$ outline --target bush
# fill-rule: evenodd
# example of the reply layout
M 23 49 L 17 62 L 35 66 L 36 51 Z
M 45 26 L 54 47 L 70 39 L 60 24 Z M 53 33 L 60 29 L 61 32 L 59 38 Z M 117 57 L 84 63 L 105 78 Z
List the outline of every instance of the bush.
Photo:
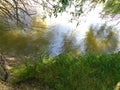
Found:
M 52 58 L 53 57 L 45 58 L 44 55 L 39 57 L 41 58 L 34 60 L 26 60 L 24 64 L 18 68 L 13 69 L 12 72 L 13 78 L 14 76 L 13 82 L 16 83 L 24 82 L 32 79 L 36 79 L 38 82 L 43 84 L 43 85 L 48 87 L 52 89 L 53 90 L 113 90 L 114 87 L 117 82 L 120 81 L 120 54 L 107 54 L 109 55 L 101 54 L 94 54 L 96 53 L 87 54 L 76 57 L 69 53 L 70 54 L 62 54 L 56 57 Z

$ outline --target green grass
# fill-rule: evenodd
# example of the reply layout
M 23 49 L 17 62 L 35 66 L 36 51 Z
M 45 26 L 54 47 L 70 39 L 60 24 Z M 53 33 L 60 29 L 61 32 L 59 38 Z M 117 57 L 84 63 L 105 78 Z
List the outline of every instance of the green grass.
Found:
M 12 76 L 13 76 L 12 81 L 12 83 L 16 83 L 14 84 L 26 82 L 30 80 L 37 80 L 40 84 L 41 82 L 44 87 L 48 87 L 53 90 L 113 90 L 114 86 L 115 88 L 116 83 L 120 81 L 120 53 L 114 54 L 100 54 L 90 53 L 83 55 L 75 57 L 70 53 L 66 54 L 62 54 L 53 58 L 52 57 L 46 58 L 44 56 L 38 55 L 40 56 L 38 59 L 34 60 L 25 60 L 25 63 L 22 65 L 13 69 L 11 72 Z

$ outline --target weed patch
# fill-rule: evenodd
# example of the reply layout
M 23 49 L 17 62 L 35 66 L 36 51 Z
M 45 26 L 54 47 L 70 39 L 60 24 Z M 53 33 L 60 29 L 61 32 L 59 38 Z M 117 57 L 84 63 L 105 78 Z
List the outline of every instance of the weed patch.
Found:
M 113 90 L 114 87 L 116 83 L 120 81 L 120 54 L 97 54 L 91 53 L 93 54 L 87 54 L 76 57 L 72 56 L 72 54 L 62 54 L 53 58 L 51 57 L 47 58 L 43 57 L 39 59 L 39 58 L 36 60 L 26 60 L 24 64 L 18 68 L 13 69 L 12 72 L 13 78 L 14 76 L 13 82 L 16 83 L 23 82 L 32 79 L 36 79 L 37 81 L 50 88 L 53 90 Z

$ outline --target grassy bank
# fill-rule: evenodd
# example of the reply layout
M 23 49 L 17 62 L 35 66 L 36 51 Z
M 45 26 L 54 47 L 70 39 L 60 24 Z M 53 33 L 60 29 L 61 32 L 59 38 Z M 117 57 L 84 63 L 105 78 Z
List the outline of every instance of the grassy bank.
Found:
M 27 59 L 24 64 L 18 67 L 14 68 L 11 72 L 13 76 L 12 81 L 12 83 L 16 84 L 21 83 L 27 82 L 31 80 L 35 80 L 43 86 L 48 90 L 52 89 L 50 90 L 113 90 L 114 86 L 115 88 L 116 83 L 120 81 L 120 53 L 114 54 L 107 54 L 109 55 L 102 54 L 98 54 L 90 53 L 92 54 L 87 54 L 80 56 L 76 57 L 72 56 L 72 54 L 68 53 L 70 54 L 62 54 L 54 58 L 50 57 L 46 59 L 44 56 L 40 55 L 38 59 L 36 60 L 31 60 Z

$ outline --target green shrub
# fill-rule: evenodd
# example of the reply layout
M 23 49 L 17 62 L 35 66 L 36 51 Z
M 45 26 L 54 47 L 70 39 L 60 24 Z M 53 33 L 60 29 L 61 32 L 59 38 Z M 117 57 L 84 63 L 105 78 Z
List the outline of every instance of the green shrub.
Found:
M 69 53 L 70 54 L 62 54 L 56 57 L 52 58 L 53 57 L 45 58 L 44 55 L 39 57 L 41 58 L 34 60 L 29 60 L 25 61 L 25 64 L 19 67 L 12 70 L 12 74 L 14 78 L 13 81 L 15 83 L 23 82 L 31 79 L 35 79 L 39 82 L 46 86 L 47 86 L 53 90 L 113 90 L 114 87 L 117 82 L 120 81 L 120 54 L 110 54 L 106 55 L 104 54 L 100 54 L 90 53 L 76 57 Z

